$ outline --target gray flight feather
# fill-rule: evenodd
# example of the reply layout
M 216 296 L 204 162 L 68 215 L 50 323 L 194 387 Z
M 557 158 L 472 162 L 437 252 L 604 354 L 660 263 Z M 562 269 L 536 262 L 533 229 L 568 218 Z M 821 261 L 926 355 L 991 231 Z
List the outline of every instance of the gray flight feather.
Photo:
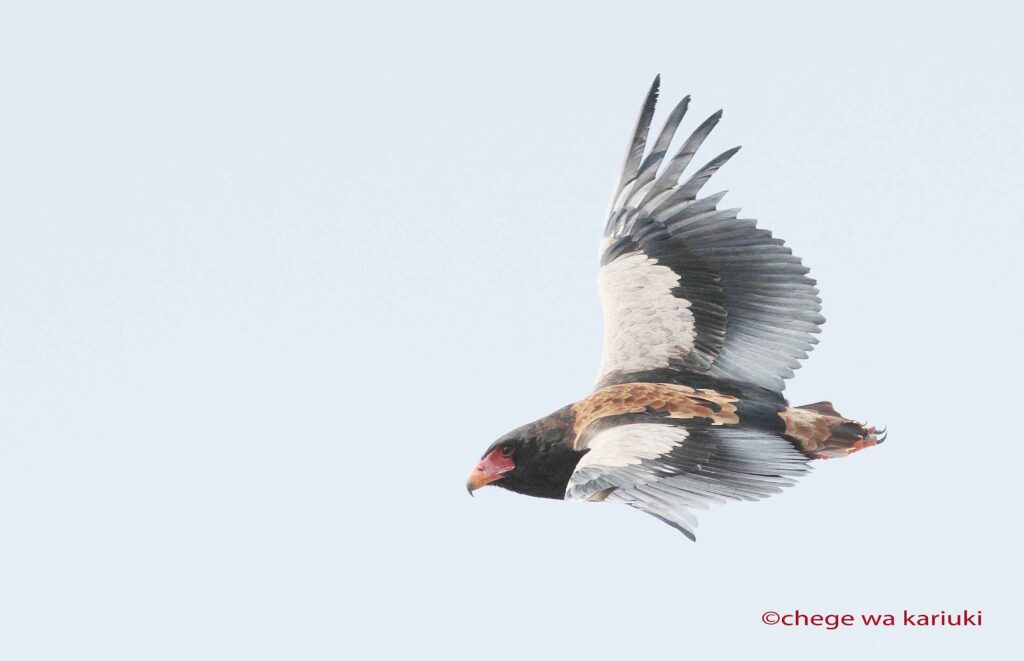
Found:
M 641 346 L 650 333 L 671 333 L 694 326 L 668 346 L 681 347 L 675 355 L 669 355 L 659 367 L 681 370 L 758 385 L 779 392 L 814 345 L 823 319 L 815 281 L 807 276 L 808 270 L 784 243 L 752 220 L 738 218 L 736 209 L 718 210 L 724 192 L 697 199 L 702 187 L 739 150 L 738 146 L 717 156 L 681 183 L 680 179 L 723 113 L 715 112 L 692 133 L 671 159 L 664 159 L 689 106 L 688 96 L 675 107 L 646 158 L 644 154 L 661 80 L 656 77 L 640 113 L 605 228 L 602 265 L 610 266 L 618 259 L 641 252 L 654 264 L 671 269 L 680 279 L 671 296 L 687 301 L 680 314 L 693 316 L 673 325 L 670 321 L 658 329 L 652 329 L 650 317 L 629 319 L 628 314 L 642 315 L 626 304 L 610 309 L 618 343 L 629 340 L 623 333 L 636 327 L 636 346 Z M 599 383 L 623 382 L 634 369 L 626 359 L 610 366 L 599 376 Z M 639 277 L 635 271 L 608 269 L 608 277 Z M 605 278 L 609 291 L 636 285 L 627 281 L 617 285 Z M 638 360 L 636 364 L 649 365 L 650 361 Z
M 706 509 L 709 505 L 741 500 L 759 500 L 781 492 L 783 488 L 795 484 L 795 479 L 810 471 L 809 460 L 788 441 L 771 433 L 754 429 L 707 427 L 690 427 L 685 423 L 665 420 L 661 423 L 676 431 L 680 441 L 656 456 L 638 456 L 634 462 L 612 461 L 603 466 L 600 457 L 582 463 L 569 480 L 565 500 L 584 501 L 599 495 L 606 502 L 623 503 L 646 512 L 668 523 L 693 539 L 697 521 L 692 511 Z M 602 433 L 615 433 L 621 439 L 627 439 L 633 428 L 639 437 L 656 432 L 661 425 L 627 424 Z M 632 441 L 642 446 L 642 437 Z
M 722 110 L 718 110 L 702 123 L 690 136 L 684 144 L 667 164 L 664 171 L 655 181 L 643 200 L 635 206 L 642 207 L 662 193 L 676 186 L 680 177 L 693 158 L 699 148 L 719 121 L 722 115 Z
M 666 121 L 664 126 L 650 153 L 644 160 L 632 190 L 638 191 L 649 182 L 653 181 L 662 162 L 678 127 L 685 115 L 691 98 L 687 95 L 676 106 Z
M 637 178 L 646 145 L 646 141 L 653 117 L 657 101 L 660 82 L 660 74 L 654 79 L 638 118 L 627 152 L 620 179 L 613 198 L 613 204 L 625 188 Z

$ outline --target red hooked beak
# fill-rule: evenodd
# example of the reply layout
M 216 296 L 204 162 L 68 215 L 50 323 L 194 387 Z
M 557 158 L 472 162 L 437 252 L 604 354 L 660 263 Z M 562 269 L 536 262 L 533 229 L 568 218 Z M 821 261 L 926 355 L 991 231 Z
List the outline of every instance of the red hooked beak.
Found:
M 477 464 L 470 472 L 467 478 L 467 489 L 471 496 L 474 491 L 500 479 L 504 474 L 514 469 L 515 465 L 511 457 L 504 456 L 500 447 L 494 449 L 481 460 Z

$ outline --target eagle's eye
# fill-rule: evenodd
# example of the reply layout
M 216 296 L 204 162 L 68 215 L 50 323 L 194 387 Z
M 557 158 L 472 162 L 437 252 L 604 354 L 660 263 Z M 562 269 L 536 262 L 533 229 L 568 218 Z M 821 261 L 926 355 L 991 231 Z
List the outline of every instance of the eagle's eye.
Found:
M 506 444 L 501 447 L 501 451 L 502 455 L 506 457 L 510 457 L 514 452 L 514 446 Z

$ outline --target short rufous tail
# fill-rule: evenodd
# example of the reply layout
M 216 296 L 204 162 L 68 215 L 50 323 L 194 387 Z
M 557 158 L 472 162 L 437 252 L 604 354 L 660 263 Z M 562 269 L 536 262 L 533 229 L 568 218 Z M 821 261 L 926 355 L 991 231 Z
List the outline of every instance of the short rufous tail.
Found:
M 793 408 L 788 408 L 779 413 L 786 425 L 785 435 L 802 452 L 810 458 L 823 459 L 847 456 L 862 449 L 882 443 L 886 437 L 886 432 L 844 417 L 836 411 L 830 402 L 820 402 Z

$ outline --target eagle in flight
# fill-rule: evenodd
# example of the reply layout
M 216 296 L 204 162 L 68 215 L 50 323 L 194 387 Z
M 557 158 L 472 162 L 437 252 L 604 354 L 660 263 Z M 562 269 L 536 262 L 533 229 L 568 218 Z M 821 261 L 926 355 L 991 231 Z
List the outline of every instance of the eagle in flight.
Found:
M 645 100 L 615 189 L 600 248 L 599 288 L 604 318 L 603 350 L 596 387 L 589 396 L 510 432 L 490 445 L 467 478 L 469 493 L 488 484 L 542 498 L 623 503 L 653 515 L 695 540 L 695 510 L 730 500 L 757 500 L 779 492 L 809 470 L 811 460 L 845 456 L 883 441 L 885 433 L 840 415 L 828 401 L 792 408 L 783 396 L 784 382 L 812 348 L 823 321 L 816 283 L 785 243 L 751 220 L 738 218 L 739 209 L 718 209 L 724 193 L 697 197 L 709 178 L 739 150 L 729 149 L 683 179 L 699 147 L 720 119 L 720 110 L 701 123 L 670 158 L 668 149 L 689 105 L 688 95 L 673 109 L 649 151 L 646 144 L 661 81 L 656 78 Z

